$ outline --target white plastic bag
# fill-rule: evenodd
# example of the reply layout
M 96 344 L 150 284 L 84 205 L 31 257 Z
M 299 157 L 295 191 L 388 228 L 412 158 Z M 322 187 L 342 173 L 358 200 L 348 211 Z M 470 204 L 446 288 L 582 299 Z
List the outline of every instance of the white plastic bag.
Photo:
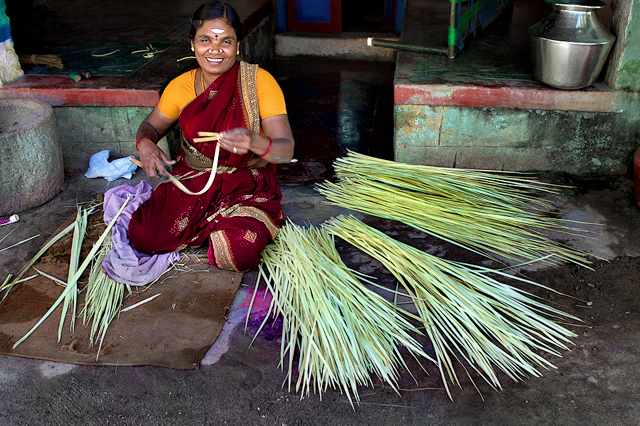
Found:
M 117 159 L 110 162 L 108 161 L 110 150 L 104 150 L 95 154 L 90 158 L 88 171 L 85 173 L 85 177 L 90 178 L 94 178 L 103 177 L 109 181 L 112 181 L 121 178 L 131 179 L 137 167 L 134 163 L 130 161 L 128 157 Z

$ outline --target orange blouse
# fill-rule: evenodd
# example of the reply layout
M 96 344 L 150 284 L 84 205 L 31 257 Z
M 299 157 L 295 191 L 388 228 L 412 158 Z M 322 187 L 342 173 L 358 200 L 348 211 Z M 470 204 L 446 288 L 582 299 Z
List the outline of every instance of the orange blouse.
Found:
M 194 87 L 196 70 L 191 70 L 173 79 L 167 86 L 163 92 L 157 106 L 163 114 L 172 119 L 177 120 L 182 109 L 192 100 L 196 97 L 195 86 Z M 258 99 L 260 118 L 263 119 L 276 115 L 287 113 L 284 97 L 281 89 L 276 81 L 271 74 L 262 68 L 258 68 L 257 73 Z

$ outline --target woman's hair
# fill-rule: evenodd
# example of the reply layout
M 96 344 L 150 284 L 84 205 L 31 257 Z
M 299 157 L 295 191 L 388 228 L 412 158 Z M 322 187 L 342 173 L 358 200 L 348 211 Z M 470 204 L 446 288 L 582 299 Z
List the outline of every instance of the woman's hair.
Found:
M 198 7 L 190 21 L 191 27 L 190 26 L 189 38 L 193 40 L 197 31 L 203 25 L 205 21 L 219 19 L 224 19 L 228 21 L 231 26 L 235 31 L 238 41 L 240 41 L 241 33 L 241 24 L 240 19 L 236 11 L 231 5 L 217 1 L 205 3 Z

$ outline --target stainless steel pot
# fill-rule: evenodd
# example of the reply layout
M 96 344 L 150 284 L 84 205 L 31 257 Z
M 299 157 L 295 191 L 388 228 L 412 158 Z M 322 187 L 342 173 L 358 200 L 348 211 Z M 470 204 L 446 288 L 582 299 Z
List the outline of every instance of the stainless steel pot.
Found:
M 554 3 L 552 12 L 540 22 L 529 28 L 527 32 L 530 38 L 531 54 L 534 67 L 534 78 L 558 89 L 578 89 L 593 85 L 600 73 L 613 44 L 615 38 L 599 19 L 596 14 L 597 10 L 605 6 L 605 3 L 598 0 L 586 0 L 578 4 Z

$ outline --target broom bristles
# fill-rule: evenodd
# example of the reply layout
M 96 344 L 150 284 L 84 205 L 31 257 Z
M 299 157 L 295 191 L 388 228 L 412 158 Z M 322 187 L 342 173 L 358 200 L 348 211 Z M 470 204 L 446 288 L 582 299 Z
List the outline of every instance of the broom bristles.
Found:
M 28 64 L 43 65 L 49 67 L 64 68 L 63 64 L 61 60 L 58 56 L 49 54 L 48 55 L 30 54 L 18 54 L 19 61 L 24 64 Z

